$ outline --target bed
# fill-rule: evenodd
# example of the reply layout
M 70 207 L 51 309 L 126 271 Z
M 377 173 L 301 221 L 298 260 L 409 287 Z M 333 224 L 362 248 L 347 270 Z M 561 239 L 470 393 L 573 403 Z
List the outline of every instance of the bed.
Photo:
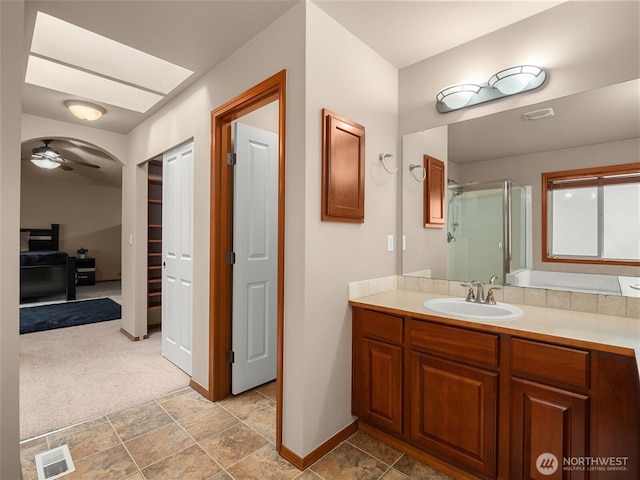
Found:
M 68 256 L 65 252 L 59 251 L 59 224 L 52 224 L 50 229 L 34 228 L 20 228 L 20 301 L 41 297 L 65 294 L 67 300 L 76 300 L 76 278 L 75 257 Z

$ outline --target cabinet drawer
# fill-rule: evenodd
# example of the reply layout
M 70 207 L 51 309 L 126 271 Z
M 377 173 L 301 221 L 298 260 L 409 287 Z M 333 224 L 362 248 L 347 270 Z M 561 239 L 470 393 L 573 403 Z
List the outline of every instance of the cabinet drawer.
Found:
M 400 317 L 363 309 L 356 309 L 355 314 L 363 336 L 368 338 L 380 340 L 400 345 L 403 343 L 403 319 Z
M 512 339 L 511 346 L 511 370 L 535 375 L 573 385 L 584 387 L 589 387 L 590 361 L 590 353 L 587 351 L 564 347 L 538 342 L 519 339 Z
M 473 363 L 479 363 L 490 366 L 497 367 L 499 362 L 499 340 L 497 335 L 459 328 L 419 321 L 409 321 L 409 336 L 412 348 L 461 361 L 467 360 Z

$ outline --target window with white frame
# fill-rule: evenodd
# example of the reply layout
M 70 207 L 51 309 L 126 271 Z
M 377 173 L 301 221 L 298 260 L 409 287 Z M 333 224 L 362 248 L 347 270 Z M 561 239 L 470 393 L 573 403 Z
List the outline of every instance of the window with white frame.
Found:
M 625 265 L 640 265 L 640 163 L 628 164 L 566 171 L 542 173 L 543 215 L 543 261 L 556 261 L 580 263 L 605 263 Z

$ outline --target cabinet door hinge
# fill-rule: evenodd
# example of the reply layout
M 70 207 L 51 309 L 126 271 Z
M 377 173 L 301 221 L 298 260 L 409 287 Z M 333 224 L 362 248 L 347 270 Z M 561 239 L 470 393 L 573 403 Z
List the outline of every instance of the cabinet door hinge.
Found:
M 235 360 L 235 355 L 233 351 L 230 351 L 226 353 L 226 362 L 232 364 L 233 364 Z
M 235 252 L 231 251 L 232 252 L 227 252 L 226 256 L 226 260 L 227 264 L 231 265 L 235 264 Z
M 235 166 L 236 164 L 236 154 L 232 152 L 228 152 L 226 156 L 227 164 L 231 166 Z

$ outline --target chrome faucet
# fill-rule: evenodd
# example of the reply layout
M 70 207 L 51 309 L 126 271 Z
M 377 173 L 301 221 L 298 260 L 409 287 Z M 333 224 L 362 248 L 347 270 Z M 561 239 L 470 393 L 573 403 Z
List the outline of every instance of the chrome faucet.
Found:
M 471 284 L 477 288 L 477 292 L 475 298 L 475 303 L 485 303 L 485 299 L 484 286 L 481 282 L 473 280 Z
M 496 303 L 493 292 L 495 290 L 501 290 L 497 287 L 493 287 L 488 290 L 485 298 L 484 284 L 481 282 L 473 280 L 470 284 L 468 283 L 462 283 L 461 286 L 468 288 L 466 296 L 465 301 L 469 302 L 493 305 L 497 304 Z M 490 285 L 498 278 L 496 274 L 490 278 Z M 472 287 L 476 287 L 476 292 L 475 294 Z

